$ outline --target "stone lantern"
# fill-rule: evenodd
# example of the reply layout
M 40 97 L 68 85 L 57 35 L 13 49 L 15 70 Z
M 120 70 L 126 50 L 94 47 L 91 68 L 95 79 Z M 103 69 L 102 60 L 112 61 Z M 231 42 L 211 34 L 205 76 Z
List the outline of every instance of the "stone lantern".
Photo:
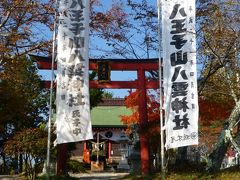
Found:
M 129 139 L 126 135 L 124 131 L 121 131 L 120 136 L 118 140 L 119 144 L 120 142 L 120 147 L 121 159 L 118 166 L 117 167 L 118 170 L 129 170 L 130 168 L 130 167 L 128 163 L 127 158 L 126 159 L 128 152 L 128 144 L 130 140 Z

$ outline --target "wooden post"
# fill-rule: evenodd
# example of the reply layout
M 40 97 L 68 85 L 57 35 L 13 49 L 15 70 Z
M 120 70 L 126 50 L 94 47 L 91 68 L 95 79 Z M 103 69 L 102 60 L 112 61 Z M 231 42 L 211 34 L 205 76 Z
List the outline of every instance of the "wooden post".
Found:
M 110 139 L 108 142 L 108 162 L 111 163 L 111 155 L 112 145 Z
M 139 109 L 140 127 L 141 129 L 147 125 L 148 121 L 147 111 L 146 92 L 146 85 L 145 72 L 142 68 L 137 71 L 138 75 L 138 89 L 140 94 L 139 95 Z M 144 174 L 148 174 L 150 169 L 149 157 L 149 144 L 148 139 L 145 135 L 141 133 L 140 136 L 140 147 L 141 165 L 142 173 Z
M 64 144 L 58 144 L 57 147 L 57 174 L 58 176 L 63 175 L 65 175 L 67 172 L 67 150 L 68 144 L 66 143 Z

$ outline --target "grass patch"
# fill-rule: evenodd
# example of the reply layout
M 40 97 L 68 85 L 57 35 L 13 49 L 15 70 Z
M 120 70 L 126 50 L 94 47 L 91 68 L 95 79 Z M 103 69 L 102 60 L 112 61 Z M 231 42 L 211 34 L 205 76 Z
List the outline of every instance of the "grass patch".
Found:
M 229 168 L 218 172 L 213 174 L 210 174 L 203 171 L 199 171 L 194 168 L 196 167 L 192 167 L 190 166 L 185 170 L 174 170 L 167 172 L 165 176 L 163 178 L 161 173 L 157 173 L 155 174 L 142 176 L 140 175 L 129 175 L 123 178 L 125 180 L 162 180 L 160 179 L 169 180 L 208 180 L 212 179 L 221 180 L 240 180 L 240 168 L 238 167 Z

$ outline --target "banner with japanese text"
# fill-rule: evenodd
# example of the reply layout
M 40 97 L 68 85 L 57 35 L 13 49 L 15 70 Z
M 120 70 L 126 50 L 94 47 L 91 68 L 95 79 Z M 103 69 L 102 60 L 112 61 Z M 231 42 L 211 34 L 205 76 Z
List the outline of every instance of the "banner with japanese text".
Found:
M 56 115 L 57 133 L 57 144 L 81 141 L 93 138 L 90 114 L 89 93 L 89 70 L 88 66 L 89 62 L 88 52 L 89 30 L 89 0 L 59 0 L 59 20 L 57 42 L 57 88 L 56 107 L 57 111 Z
M 195 19 L 195 0 L 162 0 L 162 36 L 163 58 L 163 74 L 164 100 L 166 136 L 166 149 L 198 144 L 198 100 L 197 87 L 196 54 Z

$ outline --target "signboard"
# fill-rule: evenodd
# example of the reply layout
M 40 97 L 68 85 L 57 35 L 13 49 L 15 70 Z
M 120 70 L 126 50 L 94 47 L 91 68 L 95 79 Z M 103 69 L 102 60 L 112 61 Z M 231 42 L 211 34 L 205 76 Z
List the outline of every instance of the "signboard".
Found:
M 92 137 L 92 128 L 90 115 L 89 92 L 89 70 L 88 63 L 89 65 L 88 52 L 89 30 L 89 0 L 59 0 L 59 12 L 58 43 L 57 54 L 58 52 L 57 73 L 57 98 L 56 102 L 57 108 L 56 118 L 57 128 L 57 144 L 80 141 L 94 138 Z
M 195 0 L 162 0 L 162 33 L 163 41 L 162 39 L 163 55 L 163 74 L 164 80 L 163 84 L 164 90 L 164 105 L 166 124 L 165 122 L 166 130 L 166 143 L 165 145 L 167 149 L 198 144 L 198 104 L 197 83 L 196 60 L 196 50 L 195 27 Z
M 98 80 L 100 83 L 103 82 L 109 82 L 110 80 L 110 74 L 111 70 L 110 72 L 110 67 L 109 63 L 104 61 L 100 61 L 99 63 L 98 61 Z

